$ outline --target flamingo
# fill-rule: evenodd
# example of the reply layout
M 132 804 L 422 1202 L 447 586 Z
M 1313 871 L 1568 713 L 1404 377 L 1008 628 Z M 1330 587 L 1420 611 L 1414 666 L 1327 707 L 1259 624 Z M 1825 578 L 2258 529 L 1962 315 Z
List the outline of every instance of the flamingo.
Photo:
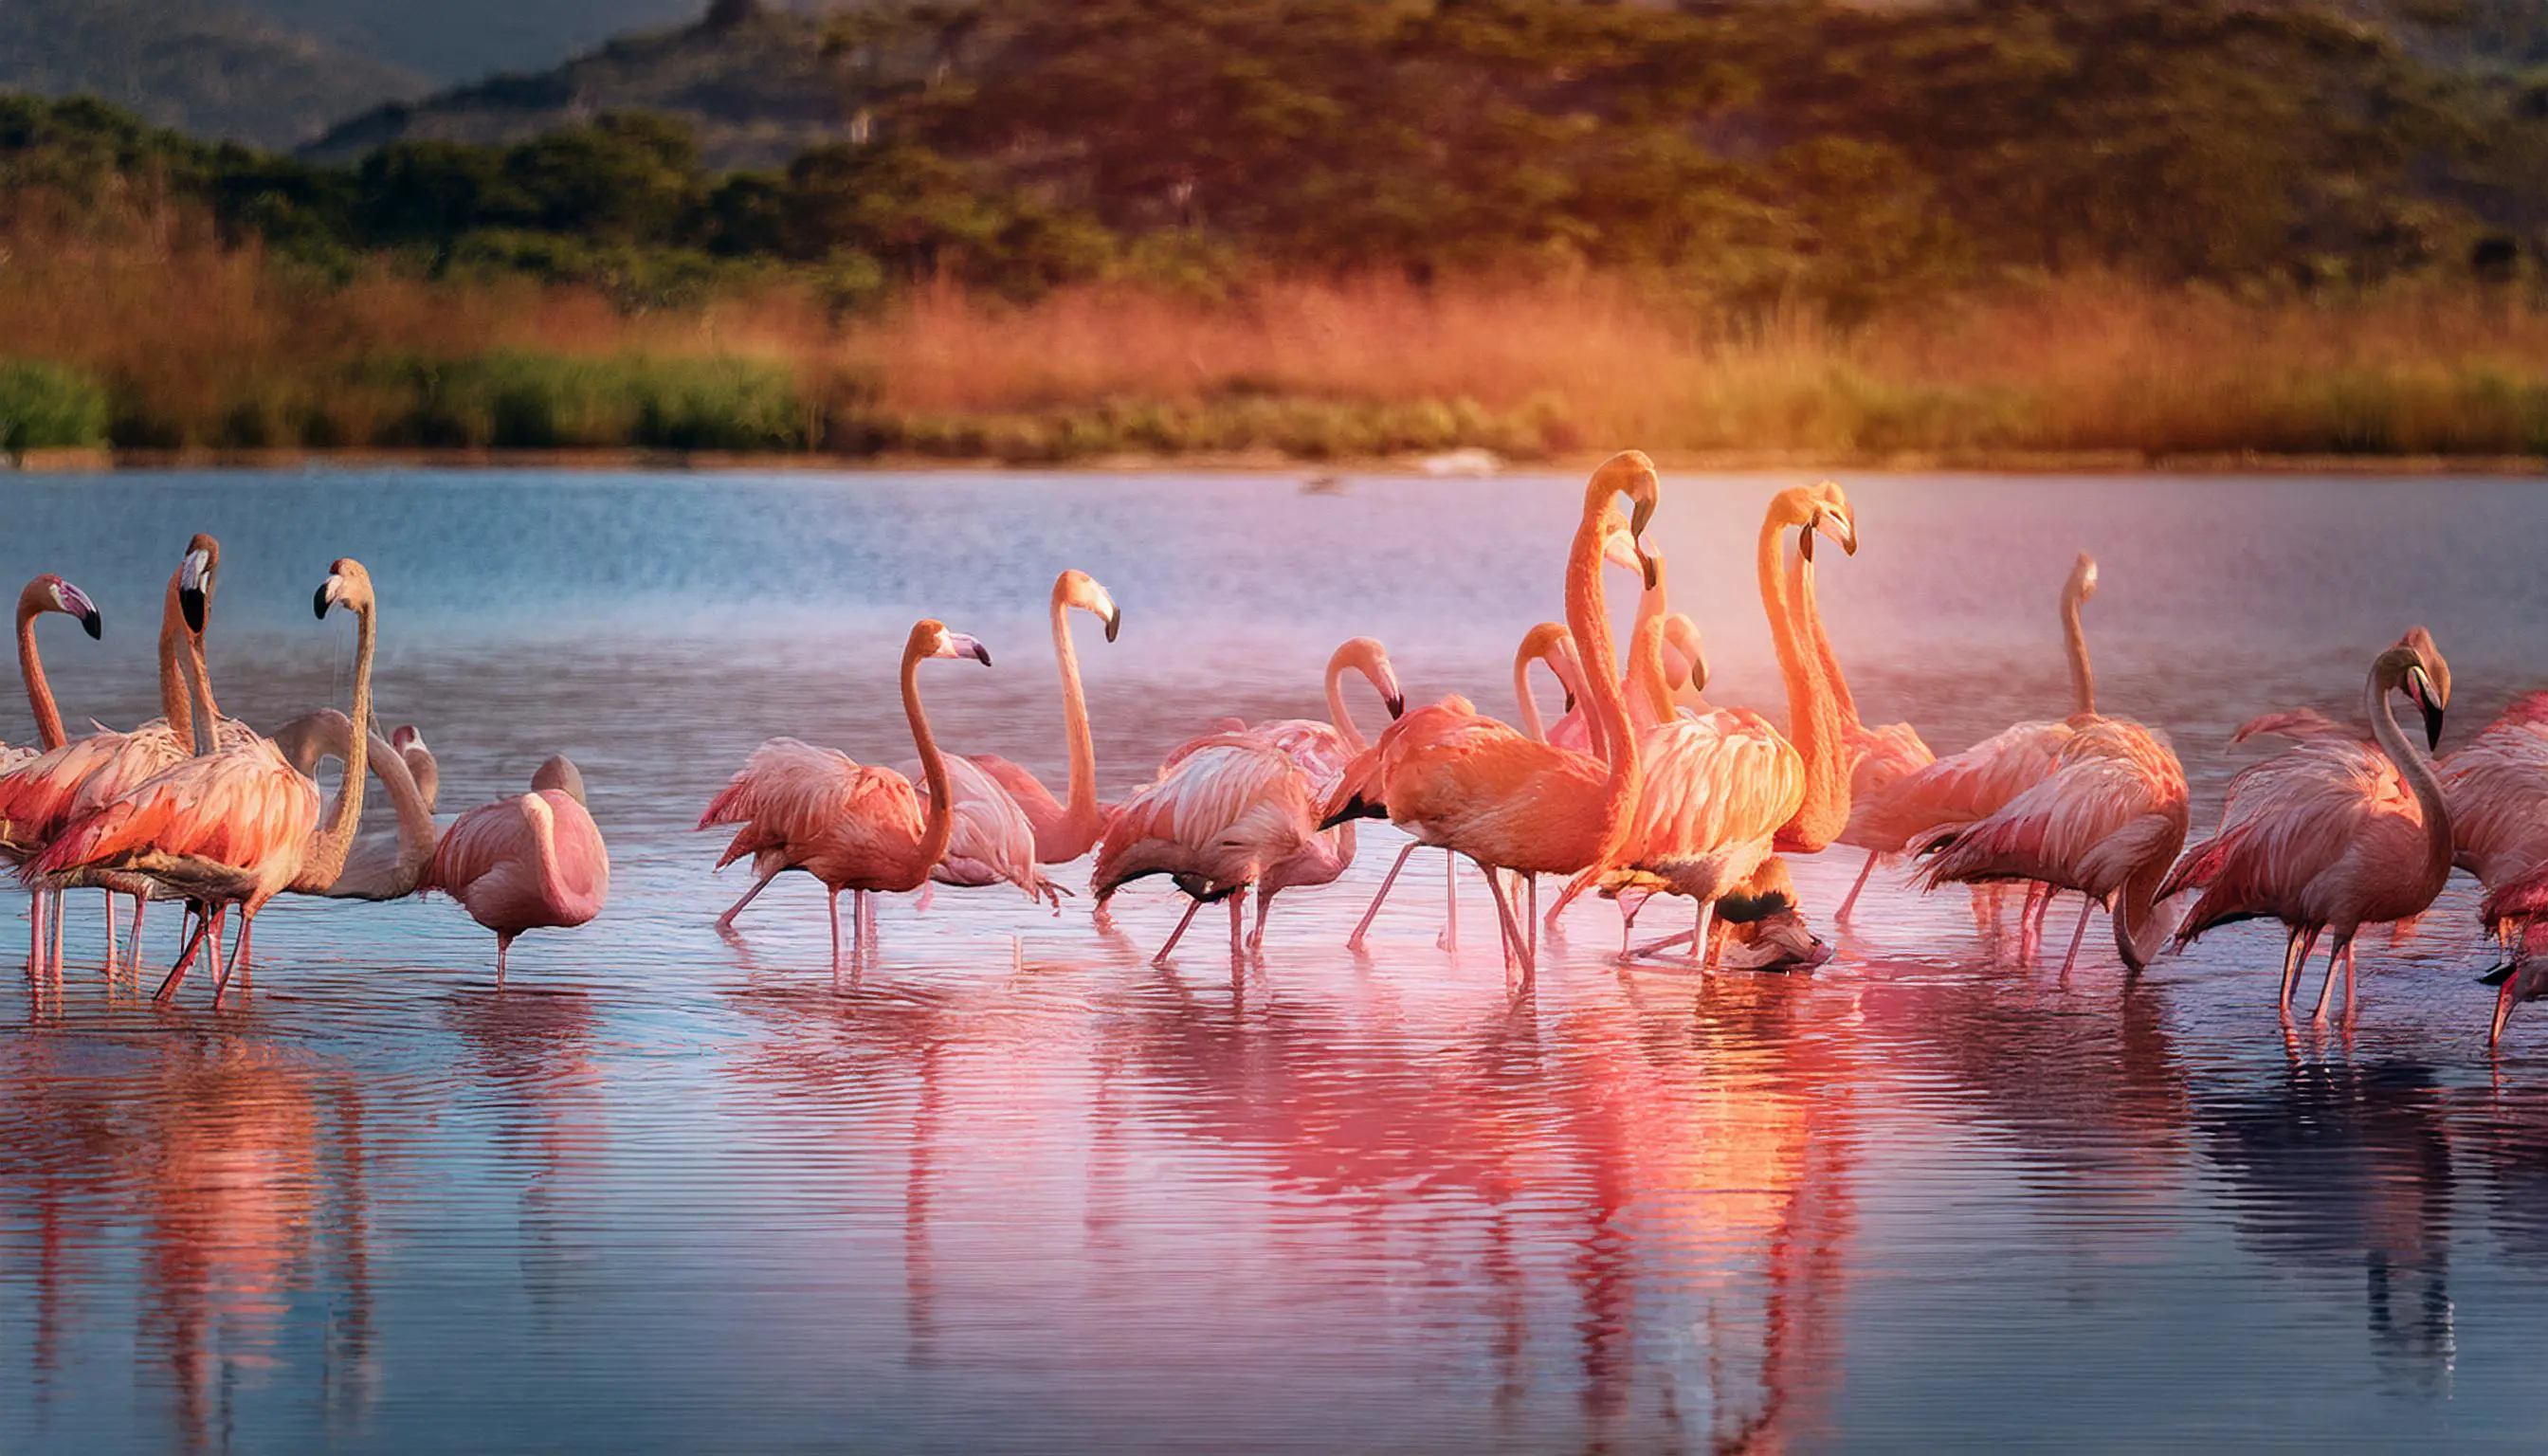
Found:
M 2364 710 L 2373 727 L 2377 747 L 2329 737 L 2318 738 L 2243 771 L 2230 783 L 2220 830 L 2193 849 L 2159 886 L 2158 900 L 2190 887 L 2204 891 L 2174 938 L 2180 949 L 2216 925 L 2248 918 L 2275 917 L 2289 930 L 2279 1004 L 2287 1020 L 2294 983 L 2320 932 L 2332 933 L 2326 975 L 2314 1020 L 2323 1022 L 2339 959 L 2345 972 L 2348 1010 L 2352 1004 L 2353 940 L 2359 925 L 2401 920 L 2427 909 L 2446 881 L 2456 852 L 2448 806 L 2431 762 L 2399 730 L 2390 695 L 2403 689 L 2421 711 L 2427 744 L 2437 745 L 2448 698 L 2448 671 L 2437 648 L 2423 646 L 2412 635 L 2376 658 L 2366 681 Z
M 55 700 L 44 671 L 34 628 L 38 616 L 54 611 L 77 618 L 93 641 L 102 639 L 102 615 L 83 592 L 58 576 L 47 574 L 33 579 L 22 592 L 16 614 L 17 645 L 21 671 L 41 748 L 0 746 L 0 786 L 45 757 L 63 749 L 67 739 Z M 0 857 L 18 864 L 40 848 L 50 824 L 38 822 L 22 808 L 0 807 Z M 41 896 L 31 904 L 31 976 L 49 958 L 58 974 L 59 896 Z M 113 970 L 113 902 L 108 896 L 109 971 Z M 49 918 L 54 948 L 47 955 L 46 928 Z
M 2121 718 L 2099 718 L 2083 722 L 2061 751 L 2053 771 L 1991 814 L 1948 835 L 1923 872 L 1924 886 L 2016 879 L 2078 891 L 2110 911 L 2121 960 L 2135 974 L 2146 966 L 2172 927 L 2158 908 L 2157 891 L 2183 848 L 2189 821 L 2189 791 L 2181 765 L 2163 738 L 2139 724 Z M 2084 908 L 2060 971 L 2066 978 L 2079 952 L 2089 916 Z
M 1350 864 L 1356 849 L 1351 825 L 1321 827 L 1318 809 L 1368 746 L 1341 692 L 1344 674 L 1357 671 L 1375 687 L 1394 720 L 1406 714 L 1404 695 L 1382 643 L 1360 636 L 1341 645 L 1329 659 L 1324 678 L 1329 720 L 1280 719 L 1206 735 L 1173 749 L 1155 778 L 1117 807 L 1099 844 L 1092 887 L 1100 914 L 1123 883 L 1165 872 L 1194 902 L 1152 961 L 1162 964 L 1203 903 L 1230 898 L 1232 951 L 1239 953 L 1243 908 L 1237 897 L 1251 885 L 1257 892 L 1257 920 L 1245 948 L 1261 947 L 1271 897 L 1282 889 L 1330 883 Z
M 1329 803 L 1372 817 L 1386 817 L 1386 779 L 1408 747 L 1423 739 L 1477 730 L 1496 731 L 1505 726 L 1478 714 L 1469 700 L 1456 694 L 1397 719 L 1347 772 L 1344 781 L 1329 795 Z M 1545 662 L 1564 686 L 1567 711 L 1574 712 L 1583 677 L 1569 630 L 1563 623 L 1541 622 L 1525 633 L 1512 662 L 1512 680 L 1524 737 L 1544 743 L 1549 739 L 1527 682 L 1531 665 Z M 1424 843 L 1412 837 L 1401 851 L 1347 944 L 1348 949 L 1362 950 L 1367 933 L 1410 857 Z M 1445 851 L 1447 927 L 1436 943 L 1445 950 L 1457 949 L 1456 854 Z M 1536 879 L 1529 880 L 1535 924 Z
M 717 922 L 721 930 L 780 872 L 800 868 L 822 882 L 828 891 L 835 976 L 840 966 L 839 894 L 854 893 L 856 956 L 862 964 L 869 950 L 869 892 L 907 892 L 921 887 L 952 842 L 954 823 L 949 769 L 928 724 L 918 691 L 918 667 L 923 660 L 970 658 L 988 667 L 991 655 L 983 644 L 931 618 L 914 624 L 901 657 L 900 681 L 904 707 L 929 791 L 926 813 L 911 780 L 900 773 L 784 736 L 762 743 L 706 808 L 696 827 L 739 826 L 716 867 L 752 856 L 758 877 L 748 893 Z
M 2023 721 L 1958 753 L 1937 759 L 1902 777 L 1862 810 L 1855 810 L 1847 830 L 1849 841 L 1875 854 L 1895 854 L 1991 815 L 2055 769 L 2061 751 L 2076 731 L 2074 722 L 2095 715 L 2094 678 L 2080 613 L 2097 589 L 2097 565 L 2084 550 L 2077 556 L 2060 597 L 2060 612 L 2072 690 L 2071 719 Z M 2031 941 L 2049 896 L 2031 886 L 2022 920 L 2022 936 Z
M 1067 569 L 1058 575 L 1051 593 L 1050 611 L 1055 655 L 1062 682 L 1065 737 L 1069 764 L 1065 802 L 1057 803 L 1048 789 L 1024 768 L 992 754 L 965 756 L 969 762 L 1009 791 L 1033 827 L 1036 860 L 1046 864 L 1073 862 L 1093 849 L 1104 829 L 1106 813 L 1096 798 L 1093 739 L 1075 651 L 1068 624 L 1068 611 L 1074 607 L 1100 618 L 1108 643 L 1116 641 L 1123 616 L 1104 587 L 1082 572 Z
M 497 986 L 503 988 L 509 945 L 526 929 L 580 927 L 599 913 L 606 901 L 609 877 L 608 854 L 597 827 L 588 811 L 582 775 L 571 761 L 560 755 L 544 762 L 531 780 L 531 791 L 475 808 L 461 815 L 443 834 L 421 885 L 451 895 L 482 926 L 498 934 Z
M 377 634 L 375 592 L 367 571 L 352 558 L 338 558 L 314 596 L 314 611 L 322 621 L 332 607 L 344 607 L 357 619 L 357 649 L 344 784 L 323 826 L 318 785 L 291 766 L 271 739 L 258 739 L 186 760 L 150 777 L 123 796 L 78 817 L 21 874 L 29 883 L 46 883 L 64 874 L 113 870 L 133 873 L 196 902 L 207 911 L 179 961 L 155 994 L 162 1001 L 172 995 L 208 931 L 219 954 L 217 917 L 235 903 L 242 921 L 228 963 L 216 976 L 215 1005 L 245 957 L 255 915 L 283 889 L 320 892 L 341 872 L 358 827 L 369 752 L 372 673 Z M 200 676 L 195 683 L 198 724 L 216 723 L 207 685 Z
M 1062 889 L 1039 868 L 1034 824 L 1020 802 L 1002 782 L 964 756 L 947 757 L 954 828 L 947 853 L 931 870 L 931 881 L 961 887 L 979 887 L 1006 882 L 1018 887 L 1037 903 L 1050 903 L 1057 911 Z M 922 767 L 914 760 L 897 767 L 906 778 L 923 775 Z
M 432 813 L 438 791 L 438 766 L 420 733 L 410 725 L 400 725 L 386 742 L 373 735 L 366 765 L 395 810 L 395 829 L 389 835 L 367 830 L 359 835 L 335 880 L 314 893 L 327 897 L 380 901 L 407 897 L 420 888 L 440 836 Z M 321 709 L 282 726 L 272 735 L 279 750 L 297 772 L 313 777 L 321 758 L 346 759 L 351 737 L 351 720 L 336 709 Z
M 1866 863 L 1834 916 L 1836 921 L 1847 921 L 1871 872 L 1886 852 L 1866 842 L 1866 807 L 1913 774 L 1935 762 L 1937 757 L 1909 722 L 1870 727 L 1864 722 L 1819 611 L 1810 557 L 1800 550 L 1785 559 L 1787 592 L 1800 632 L 1808 639 L 1818 673 L 1835 700 L 1852 767 L 1850 776 L 1851 816 L 1836 842 L 1866 850 Z
M 1410 745 L 1386 781 L 1387 813 L 1418 840 L 1467 857 L 1485 872 L 1496 901 L 1505 946 L 1528 979 L 1535 974 L 1536 949 L 1520 929 L 1495 870 L 1576 875 L 1557 908 L 1585 888 L 1624 844 L 1642 785 L 1642 769 L 1610 639 L 1601 568 L 1611 540 L 1621 529 L 1615 500 L 1624 494 L 1633 507 L 1624 531 L 1632 554 L 1643 559 L 1642 534 L 1658 502 L 1659 483 L 1653 463 L 1634 449 L 1612 457 L 1595 470 L 1587 484 L 1582 518 L 1568 559 L 1565 613 L 1584 670 L 1584 686 L 1604 742 L 1618 747 L 1607 762 L 1508 730 L 1445 735 Z M 1362 812 L 1357 805 L 1329 801 L 1324 818 L 1335 823 Z
M 2438 773 L 2454 834 L 2455 865 L 2477 875 L 2487 892 L 2480 918 L 2500 940 L 2506 961 L 2484 979 L 2500 988 L 2489 1044 L 2498 1044 L 2513 1005 L 2548 993 L 2548 976 L 2530 963 L 2529 945 L 2532 920 L 2548 908 L 2548 694 L 2534 692 L 2515 699 L 2497 720 L 2439 766 Z

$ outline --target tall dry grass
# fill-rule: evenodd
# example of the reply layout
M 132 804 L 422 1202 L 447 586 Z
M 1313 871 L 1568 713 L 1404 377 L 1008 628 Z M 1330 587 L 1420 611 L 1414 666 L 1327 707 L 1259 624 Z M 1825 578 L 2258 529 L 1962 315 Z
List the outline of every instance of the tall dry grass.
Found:
M 1904 308 L 1844 330 L 1803 310 L 1737 317 L 1634 280 L 1604 277 L 1417 287 L 1398 279 L 1262 282 L 1215 303 L 1122 287 L 1069 288 L 1023 306 L 944 287 L 922 288 L 876 318 L 838 320 L 817 298 L 778 284 L 692 310 L 627 316 L 595 292 L 515 282 L 432 284 L 383 264 L 348 280 L 320 281 L 171 221 L 110 232 L 0 231 L 0 355 L 73 364 L 107 385 L 120 444 L 412 444 L 432 365 L 485 358 L 731 360 L 780 366 L 796 381 L 810 445 L 1056 459 L 1127 450 L 1266 448 L 1327 457 L 1476 442 L 1526 455 L 1638 444 L 1663 452 L 1778 452 L 1836 457 L 2048 451 L 2548 453 L 2548 311 L 2518 291 L 2410 287 L 2338 300 L 2254 300 L 2086 276 Z

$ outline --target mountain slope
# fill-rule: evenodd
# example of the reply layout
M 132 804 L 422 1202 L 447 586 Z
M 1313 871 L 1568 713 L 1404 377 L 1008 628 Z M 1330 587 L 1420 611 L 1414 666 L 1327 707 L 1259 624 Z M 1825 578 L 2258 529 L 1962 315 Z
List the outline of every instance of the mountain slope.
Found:
M 290 145 L 309 138 L 345 114 L 419 90 L 422 78 L 397 65 L 347 52 L 261 15 L 210 0 L 0 0 L 0 86 L 51 95 L 96 93 L 156 123 L 198 134 L 270 145 Z
M 250 0 L 256 9 L 294 28 L 322 38 L 349 50 L 379 56 L 448 84 L 498 72 L 547 67 L 625 32 L 674 24 L 698 16 L 706 0 Z

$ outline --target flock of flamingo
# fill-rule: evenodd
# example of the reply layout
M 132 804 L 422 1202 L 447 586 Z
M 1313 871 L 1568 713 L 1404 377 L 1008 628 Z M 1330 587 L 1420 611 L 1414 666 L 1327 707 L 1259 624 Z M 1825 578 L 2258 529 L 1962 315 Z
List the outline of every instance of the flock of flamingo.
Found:
M 1122 615 L 1103 587 L 1077 570 L 1061 573 L 1049 601 L 1069 759 L 1063 797 L 1008 760 L 943 753 L 919 700 L 919 665 L 931 659 L 991 660 L 984 645 L 932 619 L 914 624 L 901 656 L 900 689 L 918 760 L 902 772 L 786 737 L 764 742 L 707 806 L 698 828 L 733 828 L 718 866 L 750 859 L 754 882 L 716 924 L 723 931 L 783 871 L 805 871 L 828 890 L 834 972 L 842 965 L 841 893 L 853 896 L 853 963 L 874 956 L 873 894 L 1009 883 L 1057 908 L 1062 890 L 1045 869 L 1093 855 L 1096 917 L 1128 882 L 1162 874 L 1191 902 L 1156 958 L 1166 959 L 1205 904 L 1226 902 L 1234 956 L 1261 950 L 1274 895 L 1335 882 L 1354 860 L 1356 819 L 1387 818 L 1410 837 L 1348 944 L 1358 947 L 1413 853 L 1432 846 L 1484 872 L 1507 968 L 1530 978 L 1539 958 L 1538 878 L 1564 877 L 1547 925 L 1589 890 L 1619 904 L 1622 957 L 1772 969 L 1818 963 L 1830 954 L 1806 926 L 1784 858 L 1849 845 L 1866 860 L 1835 918 L 1845 922 L 1879 862 L 1911 855 L 1923 888 L 1964 883 L 1995 912 L 2003 887 L 2023 885 L 2020 943 L 2031 959 L 2052 899 L 2067 891 L 2083 898 L 2061 973 L 2077 961 L 2093 910 L 2106 909 L 2128 974 L 2221 924 L 2270 917 L 2286 927 L 2280 1013 L 2322 935 L 2329 942 L 2315 1020 L 2324 1022 L 2340 969 L 2351 1014 L 2356 933 L 2420 916 L 2459 866 L 2484 883 L 2482 918 L 2504 952 L 2489 1042 L 2500 1041 L 2512 1006 L 2548 993 L 2548 962 L 2530 956 L 2530 929 L 2548 909 L 2548 691 L 2519 698 L 2476 739 L 2436 766 L 2450 669 L 2429 634 L 2414 627 L 2370 664 L 2358 727 L 2301 709 L 2252 719 L 2236 736 L 2281 735 L 2294 745 L 2231 779 L 2218 832 L 2188 850 L 2188 781 L 2163 734 L 2099 709 L 2080 610 L 2097 589 L 2097 565 L 2082 552 L 2059 599 L 2073 693 L 2067 717 L 2019 723 L 1958 754 L 1937 758 L 1911 726 L 1864 724 L 1815 602 L 1816 539 L 1854 556 L 1859 538 L 1846 493 L 1830 482 L 1778 492 L 1758 537 L 1759 586 L 1786 690 L 1787 730 L 1751 709 L 1710 707 L 1698 626 L 1670 607 L 1664 560 L 1644 539 L 1661 495 L 1652 461 L 1629 450 L 1592 475 L 1564 576 L 1564 620 L 1532 628 L 1513 660 L 1518 729 L 1455 695 L 1410 711 L 1383 645 L 1361 636 L 1337 649 L 1324 674 L 1328 720 L 1227 721 L 1171 751 L 1150 780 L 1117 805 L 1101 805 L 1069 613 L 1089 612 L 1114 640 Z M 383 899 L 440 890 L 498 935 L 498 984 L 514 936 L 592 920 L 607 896 L 608 858 L 571 762 L 549 759 L 527 792 L 435 824 L 435 761 L 412 726 L 379 737 L 370 711 L 375 597 L 358 562 L 334 562 L 314 606 L 353 613 L 358 631 L 351 713 L 316 712 L 267 737 L 217 712 L 202 645 L 220 548 L 197 535 L 169 582 L 159 648 L 162 719 L 68 741 L 36 653 L 35 618 L 64 612 L 99 634 L 97 608 L 57 576 L 31 582 L 18 606 L 18 650 L 43 748 L 16 751 L 0 780 L 0 847 L 32 891 L 30 972 L 60 975 L 62 890 L 92 885 L 107 892 L 107 967 L 116 969 L 114 895 L 132 895 L 135 960 L 147 901 L 184 900 L 189 930 L 158 997 L 171 995 L 210 936 L 216 994 L 248 971 L 253 919 L 277 893 Z M 1642 591 L 1623 669 L 1609 633 L 1605 567 L 1637 573 Z M 1692 929 L 1636 947 L 1633 921 L 1657 895 L 1690 901 Z M 1344 698 L 1349 675 L 1376 688 L 1393 721 L 1367 739 Z M 398 814 L 386 841 L 358 834 L 366 777 L 378 778 Z M 1564 686 L 1566 713 L 1549 724 L 1532 696 L 1535 664 Z M 2410 741 L 2393 709 L 2401 693 L 2419 710 L 2424 746 Z M 326 756 L 344 765 L 332 805 L 311 774 Z M 226 959 L 220 939 L 232 907 L 239 925 Z

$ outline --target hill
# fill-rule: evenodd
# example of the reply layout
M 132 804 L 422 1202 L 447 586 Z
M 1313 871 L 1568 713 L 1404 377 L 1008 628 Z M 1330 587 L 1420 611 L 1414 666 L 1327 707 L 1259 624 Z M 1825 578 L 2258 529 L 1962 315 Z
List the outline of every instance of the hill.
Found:
M 546 67 L 627 31 L 671 25 L 698 14 L 704 0 L 247 0 L 255 9 L 292 28 L 321 38 L 349 51 L 378 56 L 446 84 L 503 71 Z
M 308 140 L 343 115 L 423 89 L 423 78 L 398 65 L 350 52 L 255 12 L 211 0 L 11 0 L 0 8 L 0 87 L 55 96 L 94 93 L 161 124 L 201 135 L 267 145 L 289 145 Z

